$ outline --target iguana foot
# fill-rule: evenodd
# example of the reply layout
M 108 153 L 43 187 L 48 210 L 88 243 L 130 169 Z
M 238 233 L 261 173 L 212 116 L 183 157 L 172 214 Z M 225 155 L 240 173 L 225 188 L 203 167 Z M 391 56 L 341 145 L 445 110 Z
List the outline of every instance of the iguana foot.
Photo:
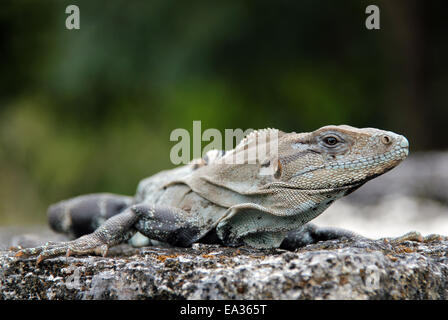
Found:
M 438 234 L 430 234 L 424 237 L 423 238 L 423 242 L 427 242 L 436 241 L 448 240 L 448 237 Z
M 110 218 L 94 232 L 83 236 L 75 240 L 53 244 L 49 244 L 39 247 L 23 249 L 18 251 L 15 256 L 18 257 L 33 257 L 37 256 L 37 265 L 43 260 L 52 257 L 63 255 L 69 256 L 73 254 L 79 255 L 96 254 L 106 255 L 109 247 L 113 246 L 126 241 L 132 237 L 135 233 L 133 226 L 137 218 L 132 209 L 128 209 L 123 212 Z
M 448 237 L 442 235 L 436 234 L 431 234 L 426 236 L 422 236 L 420 232 L 415 231 L 411 231 L 401 236 L 393 238 L 385 238 L 386 241 L 396 243 L 401 243 L 407 241 L 413 241 L 426 243 L 427 242 L 444 240 L 448 240 Z
M 39 264 L 42 260 L 53 257 L 63 255 L 67 257 L 74 254 L 75 255 L 98 254 L 105 256 L 107 253 L 109 246 L 104 243 L 93 234 L 89 234 L 72 241 L 48 244 L 33 248 L 26 248 L 18 251 L 14 256 L 23 258 L 32 257 L 37 257 L 36 263 Z

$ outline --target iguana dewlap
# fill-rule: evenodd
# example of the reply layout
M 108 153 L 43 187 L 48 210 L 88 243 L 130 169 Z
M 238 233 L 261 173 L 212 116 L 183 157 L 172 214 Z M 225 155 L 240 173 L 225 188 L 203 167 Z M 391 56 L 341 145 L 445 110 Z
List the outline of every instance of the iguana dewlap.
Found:
M 71 254 L 106 253 L 109 247 L 130 239 L 137 231 L 151 239 L 165 242 L 178 246 L 188 246 L 195 242 L 210 242 L 233 246 L 246 245 L 259 248 L 292 247 L 307 243 L 306 237 L 317 232 L 306 224 L 325 210 L 331 203 L 358 188 L 369 180 L 392 169 L 408 156 L 409 145 L 406 138 L 393 132 L 370 128 L 360 129 L 344 125 L 323 127 L 311 133 L 287 133 L 274 129 L 255 130 L 241 141 L 235 149 L 228 151 L 211 151 L 203 158 L 181 167 L 161 172 L 140 182 L 135 198 L 108 194 L 94 194 L 77 197 L 52 205 L 49 209 L 49 224 L 57 231 L 82 237 L 72 241 L 18 251 L 17 256 L 39 255 L 38 260 L 61 254 Z M 329 237 L 348 236 L 350 232 L 326 230 Z M 319 238 L 325 237 L 321 231 Z

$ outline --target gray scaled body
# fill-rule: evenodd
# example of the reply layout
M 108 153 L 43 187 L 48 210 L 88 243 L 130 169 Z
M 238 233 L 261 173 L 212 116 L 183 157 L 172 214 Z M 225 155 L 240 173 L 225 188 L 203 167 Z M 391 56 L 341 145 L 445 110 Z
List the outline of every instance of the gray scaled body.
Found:
M 34 248 L 22 249 L 17 256 L 38 256 L 38 261 L 55 255 L 100 253 L 105 255 L 109 247 L 128 240 L 138 232 L 151 239 L 179 246 L 188 246 L 195 242 L 218 243 L 231 246 L 246 245 L 258 248 L 271 248 L 282 247 L 290 249 L 319 240 L 356 236 L 349 231 L 327 228 L 323 229 L 308 223 L 336 200 L 352 192 L 369 180 L 392 169 L 408 156 L 409 145 L 406 138 L 393 132 L 370 128 L 360 129 L 345 125 L 324 127 L 309 133 L 287 133 L 274 129 L 265 129 L 252 132 L 241 141 L 235 149 L 226 152 L 214 150 L 209 152 L 203 159 L 197 159 L 187 165 L 161 172 L 140 182 L 135 198 L 109 194 L 94 194 L 82 196 L 60 202 L 49 207 L 49 221 L 54 230 L 81 237 L 71 241 Z

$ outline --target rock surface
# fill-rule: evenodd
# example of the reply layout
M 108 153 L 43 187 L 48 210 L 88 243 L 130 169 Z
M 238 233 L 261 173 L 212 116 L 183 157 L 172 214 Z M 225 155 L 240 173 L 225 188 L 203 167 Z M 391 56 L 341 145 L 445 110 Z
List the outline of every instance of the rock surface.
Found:
M 244 247 L 233 248 L 210 245 L 196 244 L 191 248 L 175 248 L 147 247 L 138 249 L 123 245 L 111 249 L 109 257 L 62 257 L 45 260 L 36 266 L 35 259 L 18 260 L 11 251 L 0 250 L 0 299 L 448 299 L 448 240 L 437 240 L 425 242 L 407 241 L 396 243 L 384 239 L 355 241 L 344 240 L 326 241 L 304 247 L 293 252 L 282 250 L 257 250 Z

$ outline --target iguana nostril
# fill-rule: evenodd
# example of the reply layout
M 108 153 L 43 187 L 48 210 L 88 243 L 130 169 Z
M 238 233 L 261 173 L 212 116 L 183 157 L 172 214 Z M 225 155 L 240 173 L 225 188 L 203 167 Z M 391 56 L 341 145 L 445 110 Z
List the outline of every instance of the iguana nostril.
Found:
M 389 145 L 392 141 L 391 137 L 387 135 L 383 135 L 381 138 L 382 143 L 386 145 Z

